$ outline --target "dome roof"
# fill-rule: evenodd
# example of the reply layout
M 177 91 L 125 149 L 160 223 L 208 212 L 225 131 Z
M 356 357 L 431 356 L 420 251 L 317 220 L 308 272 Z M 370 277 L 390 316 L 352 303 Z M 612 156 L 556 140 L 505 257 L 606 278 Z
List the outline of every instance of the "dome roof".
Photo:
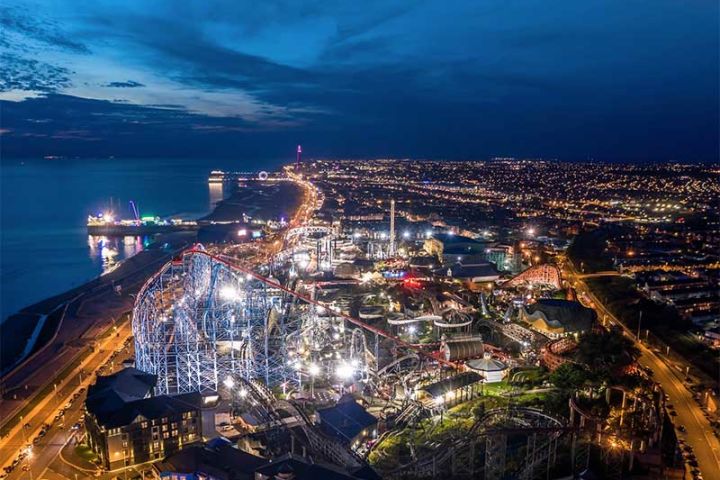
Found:
M 466 363 L 467 367 L 473 370 L 483 372 L 491 372 L 502 371 L 508 368 L 502 361 L 488 357 L 484 357 L 486 358 L 471 360 Z

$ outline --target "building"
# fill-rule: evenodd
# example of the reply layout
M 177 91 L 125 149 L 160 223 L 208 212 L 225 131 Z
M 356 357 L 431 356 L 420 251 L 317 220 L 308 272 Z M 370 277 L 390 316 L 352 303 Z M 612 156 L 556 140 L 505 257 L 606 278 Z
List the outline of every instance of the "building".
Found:
M 436 256 L 441 259 L 444 264 L 449 265 L 458 262 L 463 262 L 467 264 L 485 262 L 485 257 L 486 243 L 465 236 L 448 233 L 439 233 L 425 240 L 423 247 L 430 255 Z
M 271 461 L 265 465 L 258 468 L 255 472 L 255 480 L 333 480 L 374 479 L 379 477 L 373 472 L 363 472 L 349 473 L 339 467 L 323 464 L 315 463 L 303 457 L 292 454 L 287 454 Z
M 481 357 L 484 353 L 484 345 L 481 337 L 465 337 L 457 339 L 452 338 L 448 339 L 443 338 L 441 345 L 441 351 L 445 359 L 446 360 L 452 362 Z
M 417 398 L 422 402 L 430 403 L 435 406 L 451 406 L 474 398 L 480 393 L 483 380 L 482 376 L 476 372 L 472 371 L 466 371 L 454 376 L 420 387 L 417 391 Z
M 471 360 L 466 363 L 468 370 L 479 373 L 484 379 L 484 383 L 493 383 L 500 382 L 508 375 L 508 366 L 503 362 L 497 359 L 493 359 L 489 353 L 485 353 L 483 357 L 484 358 Z
M 409 267 L 414 270 L 425 270 L 429 271 L 435 269 L 439 267 L 439 262 L 437 256 L 429 256 L 413 256 L 409 258 L 408 263 Z
M 349 395 L 344 395 L 335 406 L 316 410 L 316 416 L 321 430 L 325 433 L 340 440 L 344 444 L 356 448 L 366 441 L 377 438 L 378 419 L 370 414 Z
M 154 464 L 155 477 L 165 480 L 204 480 L 208 479 L 225 480 L 251 480 L 256 478 L 255 470 L 268 464 L 268 460 L 256 456 L 234 447 L 231 442 L 223 438 L 216 438 L 205 444 L 198 444 L 186 447 L 177 452 L 170 455 L 163 460 Z
M 490 283 L 494 282 L 500 278 L 500 274 L 492 263 L 484 262 L 473 264 L 457 263 L 439 272 L 445 272 L 446 276 L 462 281 L 470 290 L 477 290 Z
M 85 406 L 85 425 L 88 436 L 88 443 L 106 469 L 111 470 L 159 459 L 178 451 L 182 447 L 202 440 L 204 435 L 214 435 L 215 424 L 214 410 L 219 398 L 216 394 L 204 395 L 196 392 L 174 396 L 150 396 L 157 378 L 131 367 L 109 376 L 99 376 L 97 382 L 89 388 Z
M 528 324 L 530 328 L 552 338 L 559 338 L 565 335 L 586 333 L 591 330 L 596 319 L 596 314 L 594 310 L 583 306 L 580 302 L 556 299 L 541 299 L 534 303 L 520 309 L 520 319 Z
M 290 453 L 271 460 L 265 459 L 240 450 L 224 439 L 217 438 L 207 443 L 186 447 L 155 464 L 153 470 L 156 478 L 164 480 L 314 480 L 318 479 L 337 480 L 349 480 L 358 479 L 373 480 L 380 477 L 367 467 L 351 473 L 333 465 L 321 464 L 304 457 Z
M 498 246 L 494 247 L 486 248 L 483 255 L 484 259 L 494 264 L 499 271 L 506 271 L 510 269 L 510 266 L 508 261 L 509 257 L 512 253 L 512 247 L 506 246 Z

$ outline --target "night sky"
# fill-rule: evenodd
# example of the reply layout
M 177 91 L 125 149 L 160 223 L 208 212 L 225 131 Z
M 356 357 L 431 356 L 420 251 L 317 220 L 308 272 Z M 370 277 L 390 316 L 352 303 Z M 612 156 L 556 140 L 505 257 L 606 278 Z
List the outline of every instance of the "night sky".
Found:
M 290 1 L 109 1 L 47 0 L 38 2 L 3 0 L 1 10 L 0 62 L 1 138 L 3 157 L 55 155 L 87 157 L 124 156 L 272 158 L 293 155 L 294 144 L 302 143 L 309 156 L 484 159 L 493 156 L 541 157 L 580 160 L 650 161 L 655 160 L 709 161 L 718 160 L 718 0 L 576 0 L 356 1 L 340 2 Z

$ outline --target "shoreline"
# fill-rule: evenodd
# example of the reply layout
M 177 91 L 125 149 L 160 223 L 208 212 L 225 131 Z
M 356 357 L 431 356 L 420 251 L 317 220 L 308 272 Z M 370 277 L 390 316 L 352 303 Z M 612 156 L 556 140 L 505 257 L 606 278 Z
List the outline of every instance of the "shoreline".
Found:
M 112 289 L 115 283 L 122 283 L 123 279 L 141 274 L 150 275 L 153 271 L 146 271 L 169 252 L 186 248 L 197 240 L 198 232 L 175 232 L 156 235 L 148 248 L 122 260 L 112 270 L 104 272 L 80 285 L 32 304 L 7 317 L 0 325 L 0 378 L 4 379 L 20 367 L 38 352 L 47 347 L 61 322 L 63 315 L 55 315 L 61 308 L 81 296 L 89 297 Z M 266 189 L 278 188 L 276 183 L 270 183 L 258 187 L 235 187 L 221 200 L 215 203 L 212 210 L 201 219 L 212 221 L 241 220 L 247 211 L 268 213 L 281 207 L 278 197 L 269 198 Z M 298 203 L 301 190 L 292 182 L 293 188 L 281 197 L 293 210 Z M 41 328 L 38 324 L 44 316 L 46 317 Z M 278 209 L 277 214 L 282 215 L 283 211 Z M 34 339 L 34 345 L 28 345 Z
M 78 286 L 30 305 L 7 317 L 0 327 L 2 331 L 0 338 L 0 377 L 4 377 L 45 346 L 58 328 L 62 315 L 56 315 L 66 305 L 81 296 L 91 296 L 104 290 L 111 289 L 116 282 L 121 282 L 124 278 L 136 275 L 155 264 L 158 258 L 164 256 L 170 250 L 191 244 L 191 241 L 179 239 L 167 239 L 163 237 L 154 242 L 150 247 L 125 259 L 110 271 L 105 272 Z M 171 243 L 171 249 L 163 249 L 163 243 Z M 42 327 L 37 327 L 43 316 L 46 317 Z M 35 336 L 33 345 L 28 344 L 32 340 L 31 335 Z

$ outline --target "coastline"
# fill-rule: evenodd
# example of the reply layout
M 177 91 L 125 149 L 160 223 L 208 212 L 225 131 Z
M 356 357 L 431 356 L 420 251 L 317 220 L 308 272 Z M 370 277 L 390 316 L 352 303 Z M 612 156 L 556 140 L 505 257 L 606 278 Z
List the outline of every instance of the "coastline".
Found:
M 0 338 L 0 376 L 5 376 L 28 358 L 43 348 L 52 338 L 59 326 L 62 316 L 62 307 L 78 297 L 84 295 L 88 296 L 104 290 L 112 290 L 113 284 L 121 281 L 125 278 L 139 274 L 153 265 L 170 251 L 190 245 L 194 239 L 168 238 L 159 238 L 148 248 L 125 259 L 109 272 L 105 272 L 83 284 L 61 293 L 32 304 L 7 317 L 0 327 L 2 331 Z M 42 316 L 46 317 L 42 326 L 38 329 Z M 171 246 L 167 249 L 162 246 L 167 243 Z
M 104 272 L 83 284 L 30 305 L 7 317 L 0 325 L 0 377 L 4 378 L 16 370 L 51 342 L 65 316 L 63 307 L 70 304 L 78 297 L 91 297 L 108 293 L 117 298 L 112 292 L 114 285 L 136 276 L 146 277 L 152 274 L 159 260 L 171 257 L 173 253 L 185 249 L 197 240 L 198 231 L 157 234 L 148 248 L 122 260 L 112 270 Z M 286 183 L 280 187 L 275 183 L 270 182 L 262 186 L 237 188 L 233 186 L 227 196 L 214 204 L 212 211 L 200 218 L 204 220 L 221 222 L 242 221 L 244 214 L 260 215 L 285 214 L 285 210 L 292 211 L 300 200 L 300 189 L 293 183 Z M 123 291 L 123 297 L 131 292 Z M 43 325 L 39 325 L 44 316 Z M 77 311 L 70 314 L 78 315 Z

